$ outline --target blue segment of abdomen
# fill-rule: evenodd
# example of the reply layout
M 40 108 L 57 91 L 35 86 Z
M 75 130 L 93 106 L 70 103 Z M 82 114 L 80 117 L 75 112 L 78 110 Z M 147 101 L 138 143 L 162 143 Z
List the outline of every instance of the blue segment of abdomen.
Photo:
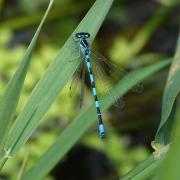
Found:
M 88 70 L 92 67 L 91 66 L 90 62 L 86 62 Z
M 96 92 L 96 88 L 94 86 L 93 90 L 93 94 L 95 97 L 97 93 Z
M 101 138 L 105 138 L 105 128 L 103 124 L 99 124 L 99 133 Z
M 91 82 L 94 82 L 94 78 L 92 74 L 90 74 L 90 78 Z
M 95 101 L 96 108 L 99 107 L 99 101 Z

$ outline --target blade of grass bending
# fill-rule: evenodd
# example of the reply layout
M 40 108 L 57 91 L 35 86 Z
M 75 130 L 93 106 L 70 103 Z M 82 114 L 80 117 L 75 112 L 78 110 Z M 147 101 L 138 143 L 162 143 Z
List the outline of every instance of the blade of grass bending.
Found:
M 93 104 L 85 110 L 76 117 L 72 122 L 63 132 L 58 138 L 54 144 L 46 151 L 30 170 L 24 175 L 22 179 L 24 180 L 28 180 L 32 179 L 33 175 L 34 177 L 35 175 L 37 180 L 43 178 L 64 156 L 76 142 L 82 135 L 97 119 L 94 107 L 94 104 Z M 142 80 L 154 73 L 160 70 L 169 64 L 170 62 L 169 60 L 165 60 L 165 61 L 157 63 L 141 69 L 132 72 L 120 81 L 115 88 L 112 89 L 113 94 L 117 95 L 119 97 L 123 95 L 137 83 Z M 113 99 L 109 98 L 108 94 L 107 96 L 100 98 L 101 106 L 102 110 L 104 111 L 113 104 Z M 134 78 L 135 75 L 138 78 Z M 127 79 L 130 83 L 127 83 Z
M 9 82 L 3 96 L 1 97 L 0 106 L 0 125 L 1 123 L 0 130 L 0 148 L 1 152 L 4 151 L 3 148 L 4 145 L 3 142 L 6 136 L 8 129 L 11 124 L 12 116 L 15 110 L 19 100 L 21 92 L 24 82 L 27 72 L 31 58 L 32 53 L 34 49 L 41 30 L 45 20 L 52 6 L 53 2 L 53 0 L 51 0 L 49 4 L 48 8 L 36 32 L 29 46 L 26 51 L 24 56 L 20 64 L 12 78 Z
M 136 167 L 129 172 L 123 177 L 122 176 L 122 180 L 129 180 L 136 176 L 136 175 L 140 173 L 145 169 L 155 162 L 155 159 L 153 155 L 150 156 L 142 162 L 136 166 Z
M 156 160 L 152 163 L 146 168 L 141 171 L 141 172 L 129 179 L 130 180 L 130 179 L 137 180 L 146 180 L 148 179 L 151 180 L 149 179 L 153 180 L 154 178 L 155 176 L 156 178 L 156 174 L 158 171 L 160 166 L 161 166 L 163 159 L 159 159 L 161 160 Z
M 157 159 L 152 155 L 149 156 L 149 157 L 138 165 L 132 170 L 123 177 L 122 176 L 121 180 L 132 180 L 130 179 L 136 180 L 149 179 L 153 179 L 156 175 L 156 174 L 160 167 L 162 162 L 163 162 L 163 158 L 161 159 Z
M 166 180 L 170 180 L 179 179 L 180 175 L 179 166 L 180 158 L 179 154 L 180 150 L 180 145 L 179 141 L 180 137 L 180 130 L 179 132 L 180 126 L 180 113 L 176 116 L 175 114 L 175 122 L 173 126 L 173 137 L 170 149 L 169 150 L 163 160 L 163 162 L 161 166 L 158 171 L 157 176 L 157 180 L 165 179 Z M 178 111 L 176 112 L 180 112 L 180 109 L 178 109 L 180 106 L 177 106 Z M 176 106 L 176 103 L 174 103 L 174 106 Z M 177 103 L 177 105 L 180 105 L 180 104 Z
M 9 138 L 6 144 L 6 149 L 10 150 L 10 154 L 13 155 L 24 145 L 35 129 L 38 125 L 43 116 L 46 114 L 51 105 L 65 85 L 72 76 L 80 61 L 75 61 L 70 63 L 68 60 L 75 56 L 76 58 L 78 53 L 71 49 L 66 46 L 73 46 L 75 43 L 72 38 L 75 32 L 88 31 L 91 35 L 90 43 L 92 41 L 100 27 L 102 23 L 112 4 L 113 0 L 97 0 L 72 35 L 67 41 L 64 46 L 59 52 L 55 59 L 50 65 L 44 75 L 33 90 L 26 105 L 23 110 L 18 117 L 12 130 L 9 136 Z
M 179 81 L 180 75 L 180 32 L 179 35 L 176 52 L 172 62 L 168 78 L 167 82 L 163 96 L 162 110 L 161 121 L 157 132 L 155 138 L 155 144 L 160 144 L 159 148 L 160 147 L 161 147 L 168 144 L 170 139 L 171 131 L 174 120 L 173 115 L 175 111 L 173 111 L 173 105 L 178 94 L 179 94 L 180 90 L 180 79 Z
M 175 56 L 172 63 L 169 74 L 167 83 L 164 94 L 163 101 L 163 106 L 161 123 L 159 129 L 157 133 L 156 138 L 157 143 L 162 143 L 163 145 L 162 149 L 160 149 L 161 154 L 163 152 L 162 150 L 167 146 L 166 143 L 170 143 L 170 139 L 171 140 L 171 144 L 169 152 L 165 151 L 166 155 L 161 168 L 159 171 L 157 180 L 164 179 L 168 180 L 175 179 L 179 179 L 180 176 L 179 165 L 180 158 L 179 154 L 180 150 L 180 145 L 179 141 L 180 137 L 180 120 L 179 116 L 176 116 L 175 112 L 179 113 L 179 108 L 178 103 L 179 101 L 175 102 L 175 100 L 180 91 L 180 79 L 179 81 L 180 73 L 180 31 Z M 171 127 L 173 127 L 172 129 L 171 131 Z M 164 148 L 164 144 L 166 145 Z

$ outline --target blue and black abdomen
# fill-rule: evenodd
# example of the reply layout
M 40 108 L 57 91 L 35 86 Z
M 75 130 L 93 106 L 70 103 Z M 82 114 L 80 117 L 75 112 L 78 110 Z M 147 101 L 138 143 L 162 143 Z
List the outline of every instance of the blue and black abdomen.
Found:
M 102 115 L 100 110 L 99 101 L 98 99 L 95 85 L 94 78 L 91 67 L 90 60 L 90 54 L 86 54 L 88 55 L 85 55 L 85 58 L 86 64 L 89 74 L 91 85 L 91 87 L 92 89 L 95 102 L 96 110 L 99 122 L 99 133 L 101 138 L 105 138 L 105 130 L 102 119 Z

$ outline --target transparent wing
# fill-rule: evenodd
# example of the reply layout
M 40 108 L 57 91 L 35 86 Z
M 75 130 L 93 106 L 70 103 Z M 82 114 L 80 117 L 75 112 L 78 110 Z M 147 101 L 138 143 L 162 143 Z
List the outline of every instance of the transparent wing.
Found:
M 81 53 L 79 44 L 77 43 L 71 46 L 67 46 L 67 45 L 63 48 L 70 49 L 71 49 L 72 54 L 72 58 L 68 59 L 67 58 L 67 62 L 72 62 L 78 60 L 79 60 L 80 57 L 83 58 Z
M 83 103 L 84 93 L 85 77 L 85 67 L 84 62 L 82 62 L 77 69 L 73 75 L 70 85 L 69 92 L 69 96 L 72 97 L 76 95 L 78 96 L 78 103 L 80 108 L 81 108 Z
M 103 56 L 100 54 L 92 50 L 91 49 L 91 54 L 92 62 L 94 62 L 98 64 L 102 67 L 101 70 L 101 71 L 104 75 L 109 76 L 109 79 L 114 83 L 118 82 L 119 80 L 120 79 L 126 75 L 127 73 L 127 71 L 125 69 L 118 67 L 119 66 L 111 62 Z M 134 92 L 140 93 L 143 92 L 143 84 L 139 82 L 139 83 L 135 85 L 132 89 L 133 93 Z M 131 83 L 132 84 L 129 79 L 128 81 L 127 79 L 127 83 Z M 134 77 L 134 81 L 136 78 L 137 77 Z
M 74 73 L 70 84 L 69 91 L 69 96 L 72 97 L 75 93 L 76 95 L 77 91 L 79 91 L 78 85 L 80 81 L 81 78 L 80 77 L 82 69 L 82 65 L 80 65 Z
M 95 79 L 97 79 L 96 84 L 97 89 L 100 89 L 101 93 L 103 90 L 103 93 L 107 93 L 110 98 L 113 99 L 114 103 L 113 105 L 116 107 L 120 108 L 120 109 L 124 108 L 125 104 L 125 101 L 123 97 L 120 97 L 122 98 L 116 96 L 116 95 L 111 92 L 112 86 L 113 88 L 113 83 L 110 82 L 110 79 L 107 79 L 104 75 L 104 73 L 101 67 L 99 66 L 97 66 L 94 68 L 95 72 L 94 70 L 95 74 L 94 72 L 95 76 Z
M 83 62 L 83 64 L 81 76 L 81 88 L 80 101 L 79 103 L 80 107 L 81 108 L 83 104 L 84 94 L 85 78 L 85 74 L 86 76 L 85 71 L 85 66 Z
M 73 75 L 70 85 L 69 90 L 69 96 L 72 97 L 75 95 L 80 94 L 81 90 L 80 92 L 81 88 L 82 78 L 81 79 L 83 68 L 83 62 L 82 62 L 77 69 Z
M 106 58 L 100 54 L 92 50 L 91 49 L 91 54 L 92 62 L 94 62 L 100 65 L 101 66 L 103 71 L 104 71 L 105 75 L 107 75 L 111 77 L 111 81 L 112 80 L 112 76 L 114 76 L 116 75 L 118 78 L 118 81 L 120 77 L 123 77 L 127 72 L 126 73 L 125 69 L 119 67 L 115 64 L 110 61 Z M 113 77 L 113 81 L 115 79 L 117 79 L 116 77 Z
M 91 61 L 92 67 L 96 82 L 96 86 L 99 92 L 106 93 L 108 94 L 110 98 L 114 100 L 114 106 L 115 106 L 121 109 L 124 108 L 125 104 L 125 101 L 123 97 L 120 98 L 110 92 L 113 86 L 123 77 L 127 74 L 127 71 L 122 68 L 119 67 L 115 64 L 106 59 L 105 57 L 98 53 L 91 50 Z M 140 83 L 138 84 L 132 88 L 132 91 L 135 92 L 141 93 L 143 89 L 143 85 Z M 131 83 L 129 79 L 129 82 L 128 80 L 125 82 L 130 83 Z
M 125 103 L 124 98 L 120 98 L 115 95 L 111 92 L 110 92 L 112 88 L 116 82 L 113 82 L 119 80 L 123 73 L 119 69 L 117 72 L 117 66 L 110 62 L 106 59 L 99 56 L 93 54 L 91 57 L 92 57 L 91 63 L 92 65 L 92 70 L 95 77 L 95 82 L 98 92 L 101 92 L 101 94 L 107 93 L 111 99 L 115 102 L 114 105 L 115 106 L 122 109 L 125 105 Z M 116 73 L 115 71 L 116 69 Z

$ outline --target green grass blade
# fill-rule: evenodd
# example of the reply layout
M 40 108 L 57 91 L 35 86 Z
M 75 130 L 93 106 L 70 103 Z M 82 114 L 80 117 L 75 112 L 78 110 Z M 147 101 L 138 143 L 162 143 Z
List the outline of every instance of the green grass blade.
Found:
M 36 176 L 37 180 L 43 178 L 63 157 L 70 149 L 81 136 L 97 119 L 95 111 L 94 104 L 93 104 L 85 110 L 76 117 L 72 122 L 63 132 L 56 141 L 36 163 L 23 177 L 24 180 L 28 180 L 32 179 L 32 177 Z M 157 63 L 141 69 L 132 72 L 119 82 L 116 87 L 112 89 L 112 93 L 116 96 L 120 97 L 124 94 L 136 84 L 140 81 L 141 81 L 145 78 L 158 71 L 169 64 L 170 62 L 169 60 L 165 60 L 165 61 Z M 113 104 L 114 99 L 110 99 L 108 95 L 101 98 L 100 99 L 102 111 L 104 111 Z
M 45 20 L 53 3 L 53 0 L 51 0 L 48 8 L 36 32 L 29 46 L 26 51 L 21 63 L 10 81 L 8 84 L 4 94 L 1 98 L 0 105 L 0 148 L 2 152 L 3 148 L 3 142 L 7 133 L 9 126 L 10 126 L 12 117 L 18 103 L 21 92 L 27 72 L 31 58 L 31 56 L 35 46 L 42 27 Z
M 155 158 L 154 155 L 150 155 L 152 156 L 149 156 L 146 160 L 142 162 L 138 165 L 132 170 L 123 177 L 120 179 L 125 180 L 132 180 L 130 179 L 137 180 L 143 180 L 150 179 L 154 180 L 159 171 L 160 168 L 163 162 L 164 158 L 158 159 Z
M 158 174 L 158 178 L 156 179 L 164 179 L 168 180 L 175 179 L 179 179 L 180 175 L 179 166 L 180 158 L 179 154 L 180 150 L 180 145 L 179 141 L 180 137 L 180 130 L 179 132 L 180 125 L 180 121 L 179 117 L 177 117 L 177 122 L 175 116 L 176 111 L 176 107 L 179 108 L 176 104 L 175 100 L 180 91 L 180 79 L 179 81 L 180 75 L 180 32 L 179 35 L 176 52 L 171 66 L 169 75 L 163 99 L 163 110 L 162 121 L 160 125 L 160 127 L 157 133 L 156 138 L 157 143 L 164 143 L 164 144 L 168 143 L 170 138 L 169 138 L 172 133 L 173 135 L 173 139 L 171 145 L 171 147 L 164 160 L 161 168 Z M 173 125 L 173 132 L 171 132 L 171 128 Z M 161 153 L 163 149 L 159 149 Z M 167 131 L 169 130 L 170 132 Z
M 180 120 L 179 116 L 177 116 L 177 120 L 174 125 L 173 128 L 173 139 L 170 150 L 167 153 L 160 168 L 159 169 L 157 175 L 157 180 L 165 179 L 166 180 L 174 180 L 179 179 L 180 175 L 179 166 L 180 158 L 179 154 L 180 150 L 180 145 L 179 141 L 180 137 L 180 130 L 179 132 L 180 124 Z M 177 103 L 174 103 L 174 107 L 175 105 Z M 179 108 L 178 110 L 180 110 Z M 178 109 L 178 106 L 177 107 Z
M 162 112 L 161 120 L 155 139 L 155 141 L 157 144 L 166 145 L 169 143 L 170 133 L 171 135 L 171 130 L 173 122 L 173 113 L 174 115 L 173 106 L 175 100 L 180 91 L 180 54 L 180 33 L 179 35 L 176 52 L 170 70 L 166 86 L 163 97 Z
M 122 180 L 129 180 L 133 178 L 137 175 L 139 174 L 154 163 L 156 161 L 153 155 L 150 156 L 142 162 L 136 166 L 136 167 L 129 172 L 123 177 L 122 176 Z
M 140 172 L 140 173 L 133 177 L 133 180 L 146 180 L 148 179 L 151 180 L 149 179 L 153 180 L 153 179 L 158 171 L 159 168 L 162 163 L 162 158 L 161 160 L 157 160 L 153 163 L 151 164 L 146 168 Z
M 18 117 L 13 128 L 11 132 L 5 148 L 9 150 L 11 155 L 15 154 L 26 142 L 31 135 L 34 130 L 38 125 L 42 118 L 46 113 L 55 99 L 73 74 L 75 70 L 80 63 L 80 61 L 69 62 L 68 60 L 72 59 L 72 57 L 77 57 L 78 53 L 72 49 L 67 46 L 73 46 L 75 43 L 72 37 L 73 37 L 75 32 L 88 31 L 91 35 L 90 43 L 92 41 L 99 29 L 102 23 L 112 4 L 113 0 L 97 0 L 72 35 L 67 41 L 64 46 L 60 51 L 55 59 L 50 65 L 44 75 L 33 90 L 25 107 Z

